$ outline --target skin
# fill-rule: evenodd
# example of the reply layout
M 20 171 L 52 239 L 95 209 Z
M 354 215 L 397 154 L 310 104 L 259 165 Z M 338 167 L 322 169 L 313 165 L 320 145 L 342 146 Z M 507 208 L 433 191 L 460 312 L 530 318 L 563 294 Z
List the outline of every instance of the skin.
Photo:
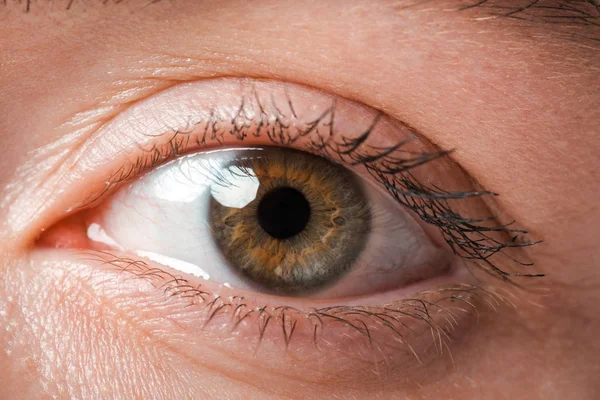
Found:
M 474 2 L 444 1 L 420 4 L 408 1 L 217 1 L 164 1 L 151 4 L 133 1 L 119 4 L 94 5 L 74 3 L 68 12 L 65 2 L 42 4 L 0 6 L 0 171 L 0 328 L 0 398 L 326 398 L 495 399 L 593 399 L 599 393 L 600 345 L 596 337 L 600 327 L 596 306 L 600 299 L 599 248 L 596 243 L 600 228 L 598 168 L 600 157 L 599 29 L 593 25 L 547 24 L 543 18 L 529 17 L 532 21 L 499 16 L 494 9 L 480 7 L 455 11 Z M 337 377 L 298 384 L 307 369 L 291 367 L 266 375 L 253 374 L 259 360 L 247 349 L 233 345 L 225 362 L 208 335 L 197 335 L 187 350 L 170 344 L 178 329 L 168 324 L 150 331 L 139 315 L 150 315 L 125 294 L 105 293 L 100 284 L 72 271 L 76 261 L 66 258 L 49 263 L 52 253 L 33 254 L 39 230 L 60 221 L 65 209 L 31 206 L 58 194 L 36 188 L 55 174 L 60 161 L 107 122 L 137 102 L 183 81 L 193 81 L 220 76 L 239 76 L 275 79 L 307 85 L 363 103 L 410 125 L 440 148 L 456 149 L 451 158 L 485 188 L 501 194 L 491 206 L 497 214 L 516 220 L 542 243 L 524 250 L 545 278 L 519 281 L 526 290 L 510 289 L 512 305 L 481 312 L 479 322 L 452 337 L 451 356 L 376 374 L 365 373 L 356 385 Z M 280 366 L 288 366 L 285 352 L 278 352 Z M 591 3 L 580 7 L 598 17 Z

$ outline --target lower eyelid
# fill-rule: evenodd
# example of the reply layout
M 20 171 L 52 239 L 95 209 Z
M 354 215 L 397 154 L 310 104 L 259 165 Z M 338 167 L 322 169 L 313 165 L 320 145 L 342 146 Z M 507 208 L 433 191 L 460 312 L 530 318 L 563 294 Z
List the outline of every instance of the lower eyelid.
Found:
M 108 252 L 40 250 L 33 257 L 32 262 L 42 258 L 46 267 L 53 264 L 69 269 L 70 274 L 92 288 L 101 301 L 109 301 L 144 326 L 146 330 L 178 345 L 184 337 L 186 343 L 198 342 L 198 347 L 187 345 L 184 351 L 197 351 L 204 346 L 206 341 L 216 348 L 231 349 L 231 340 L 257 357 L 288 353 L 309 359 L 316 354 L 322 353 L 372 362 L 382 355 L 373 354 L 374 347 L 401 368 L 435 358 L 448 351 L 450 337 L 475 326 L 477 315 L 502 304 L 502 300 L 492 289 L 470 284 L 453 284 L 447 282 L 438 288 L 411 295 L 409 299 L 389 298 L 383 303 L 366 306 L 356 300 L 353 305 L 311 300 L 307 306 L 293 299 L 283 302 L 281 298 L 251 294 L 241 297 L 239 292 L 209 282 L 197 283 L 176 276 L 165 267 L 143 260 Z

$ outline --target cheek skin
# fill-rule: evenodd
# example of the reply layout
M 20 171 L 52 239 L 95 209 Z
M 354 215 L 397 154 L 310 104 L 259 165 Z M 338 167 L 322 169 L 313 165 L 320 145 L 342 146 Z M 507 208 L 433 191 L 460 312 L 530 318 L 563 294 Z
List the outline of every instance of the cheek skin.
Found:
M 0 398 L 11 398 L 17 392 L 20 398 L 43 398 L 47 396 L 56 396 L 62 398 L 209 398 L 217 393 L 225 397 L 238 398 L 248 392 L 248 388 L 198 365 L 184 355 L 176 353 L 154 338 L 144 332 L 139 323 L 130 319 L 96 293 L 81 279 L 75 279 L 62 269 L 50 268 L 42 264 L 32 266 L 25 263 L 15 263 L 8 266 L 7 286 L 1 287 L 0 308 L 0 325 L 7 327 L 0 335 L 0 340 L 6 344 L 2 361 L 4 385 L 0 389 Z

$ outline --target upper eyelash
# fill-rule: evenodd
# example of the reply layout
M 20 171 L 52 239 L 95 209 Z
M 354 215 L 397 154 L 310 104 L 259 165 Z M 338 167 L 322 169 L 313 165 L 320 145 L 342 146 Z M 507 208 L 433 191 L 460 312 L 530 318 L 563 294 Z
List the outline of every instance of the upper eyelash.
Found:
M 252 132 L 253 137 L 265 136 L 275 145 L 289 146 L 311 134 L 308 150 L 316 154 L 330 158 L 335 155 L 343 162 L 352 166 L 360 165 L 392 195 L 397 202 L 413 211 L 423 221 L 438 228 L 455 255 L 473 261 L 488 271 L 506 280 L 512 277 L 543 277 L 541 273 L 511 273 L 500 267 L 490 259 L 498 254 L 502 254 L 521 266 L 530 266 L 534 264 L 521 261 L 505 253 L 505 249 L 527 247 L 542 242 L 523 239 L 529 231 L 513 228 L 515 221 L 501 225 L 493 215 L 482 218 L 468 218 L 453 210 L 448 201 L 497 195 L 486 190 L 458 192 L 450 192 L 438 187 L 427 186 L 414 177 L 410 170 L 448 156 L 452 151 L 442 150 L 415 153 L 402 149 L 417 136 L 413 128 L 414 136 L 387 147 L 375 147 L 368 145 L 368 139 L 382 117 L 382 112 L 377 114 L 368 128 L 360 135 L 354 138 L 343 137 L 339 140 L 334 140 L 336 100 L 314 120 L 292 126 L 291 121 L 273 101 L 270 105 L 275 112 L 275 118 L 270 118 L 255 91 L 252 98 L 242 97 L 236 113 L 226 126 L 224 120 L 211 110 L 209 120 L 196 122 L 190 121 L 188 129 L 176 129 L 160 135 L 171 135 L 166 144 L 141 147 L 143 154 L 120 168 L 107 179 L 104 189 L 87 199 L 81 207 L 90 205 L 124 182 L 130 181 L 138 175 L 185 153 L 192 139 L 201 148 L 209 141 L 223 142 L 226 135 L 242 141 Z M 287 106 L 292 119 L 298 119 L 291 100 L 287 97 Z M 509 236 L 504 241 L 491 237 L 491 232 Z M 258 109 L 247 110 L 247 105 L 254 102 Z M 199 128 L 201 132 L 192 138 L 191 132 Z
M 476 260 L 485 264 L 494 272 L 505 278 L 517 276 L 528 277 L 542 277 L 544 274 L 533 274 L 511 273 L 501 269 L 489 259 L 507 248 L 518 248 L 531 246 L 542 241 L 526 241 L 521 237 L 528 234 L 527 230 L 511 228 L 515 221 L 503 224 L 495 224 L 497 218 L 494 215 L 482 218 L 467 218 L 454 211 L 448 201 L 485 196 L 494 196 L 498 194 L 485 190 L 461 192 L 450 192 L 438 187 L 424 185 L 411 173 L 411 169 L 446 156 L 451 151 L 442 151 L 435 153 L 425 153 L 411 159 L 406 164 L 406 160 L 392 156 L 386 148 L 375 152 L 356 155 L 355 159 L 366 168 L 370 175 L 380 182 L 399 203 L 415 212 L 421 220 L 440 229 L 446 241 L 454 253 L 465 259 Z M 492 231 L 509 235 L 509 239 L 503 242 L 489 236 Z M 534 264 L 523 262 L 504 254 L 515 262 L 523 266 L 530 266 Z
M 363 165 L 371 176 L 381 183 L 399 203 L 415 212 L 421 220 L 440 229 L 446 241 L 454 253 L 466 259 L 476 260 L 484 263 L 496 273 L 505 278 L 514 276 L 531 277 L 542 277 L 544 274 L 514 274 L 503 270 L 490 261 L 490 257 L 498 253 L 502 253 L 505 248 L 517 248 L 530 246 L 541 242 L 525 241 L 518 236 L 528 234 L 527 230 L 510 228 L 516 221 L 505 224 L 488 226 L 482 224 L 496 220 L 495 215 L 484 218 L 466 218 L 451 209 L 448 200 L 470 198 L 496 194 L 486 190 L 467 192 L 449 192 L 437 187 L 431 187 L 423 184 L 416 179 L 411 172 L 412 169 L 447 156 L 452 151 L 441 151 L 414 154 L 410 153 L 408 158 L 397 156 L 396 153 L 403 153 L 402 147 L 414 139 L 414 136 L 386 148 L 375 148 L 371 146 L 370 150 L 360 151 L 360 146 L 366 143 L 382 114 L 378 114 L 368 129 L 356 138 L 342 138 L 342 142 L 332 142 L 324 139 L 320 145 L 312 150 L 317 153 L 334 153 L 343 160 L 347 158 L 351 160 L 350 165 Z M 510 235 L 508 240 L 501 242 L 489 236 L 486 232 L 498 232 Z M 522 262 L 509 256 L 516 263 L 528 267 L 534 264 Z

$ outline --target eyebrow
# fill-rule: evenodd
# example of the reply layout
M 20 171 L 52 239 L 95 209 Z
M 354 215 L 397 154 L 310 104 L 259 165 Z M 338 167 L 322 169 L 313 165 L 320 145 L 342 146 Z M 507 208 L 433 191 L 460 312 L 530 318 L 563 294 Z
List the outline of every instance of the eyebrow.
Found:
M 459 11 L 475 8 L 485 8 L 498 11 L 494 15 L 507 17 L 522 18 L 517 14 L 528 15 L 534 17 L 536 16 L 528 14 L 533 10 L 544 10 L 549 14 L 541 16 L 543 18 L 563 18 L 578 19 L 585 23 L 600 25 L 598 22 L 588 20 L 591 19 L 598 19 L 600 16 L 600 0 L 562 0 L 558 1 L 554 0 L 529 0 L 524 2 L 516 0 L 474 0 L 474 2 L 458 8 Z M 35 4 L 33 0 L 2 0 L 3 6 L 9 6 L 9 3 L 17 3 L 17 5 L 24 5 L 23 11 L 29 12 Z M 96 0 L 103 5 L 116 5 L 127 2 L 127 0 Z M 65 10 L 69 10 L 77 3 L 83 3 L 82 0 L 66 0 Z M 432 2 L 432 0 L 415 0 L 415 3 L 400 8 L 407 8 Z M 590 6 L 597 11 L 595 15 L 581 8 L 582 6 Z M 149 0 L 142 7 L 162 2 L 164 0 Z M 556 15 L 550 15 L 553 11 Z
M 483 9 L 487 15 L 479 19 L 500 18 L 506 18 L 518 20 L 534 24 L 570 26 L 574 27 L 585 28 L 585 34 L 576 36 L 580 38 L 600 41 L 600 0 L 485 0 L 474 0 L 473 4 L 468 4 L 459 8 L 458 11 L 463 11 L 475 9 Z
M 512 1 L 509 3 L 504 0 L 480 0 L 472 4 L 459 8 L 460 11 L 476 8 L 481 8 L 489 10 L 492 15 L 540 22 L 553 23 L 559 23 L 563 20 L 588 25 L 600 26 L 600 4 L 599 0 L 527 0 L 526 2 Z
M 587 39 L 600 42 L 600 0 L 473 0 L 453 10 L 457 11 L 465 11 L 478 9 L 484 11 L 480 19 L 505 18 L 519 20 L 532 25 L 559 25 L 563 27 L 577 27 L 582 34 L 573 35 L 579 39 Z M 74 13 L 76 9 L 82 10 L 82 7 L 74 7 L 80 4 L 85 7 L 87 2 L 83 0 L 48 0 L 54 3 L 64 3 L 57 7 Z M 13 5 L 20 6 L 25 13 L 29 13 L 35 5 L 35 0 L 0 0 L 5 7 Z M 422 5 L 435 3 L 435 0 L 413 0 L 413 2 L 399 8 L 403 9 Z M 100 4 L 106 6 L 112 6 L 132 1 L 130 0 L 95 0 Z M 147 0 L 140 5 L 141 9 L 163 2 L 163 0 Z

